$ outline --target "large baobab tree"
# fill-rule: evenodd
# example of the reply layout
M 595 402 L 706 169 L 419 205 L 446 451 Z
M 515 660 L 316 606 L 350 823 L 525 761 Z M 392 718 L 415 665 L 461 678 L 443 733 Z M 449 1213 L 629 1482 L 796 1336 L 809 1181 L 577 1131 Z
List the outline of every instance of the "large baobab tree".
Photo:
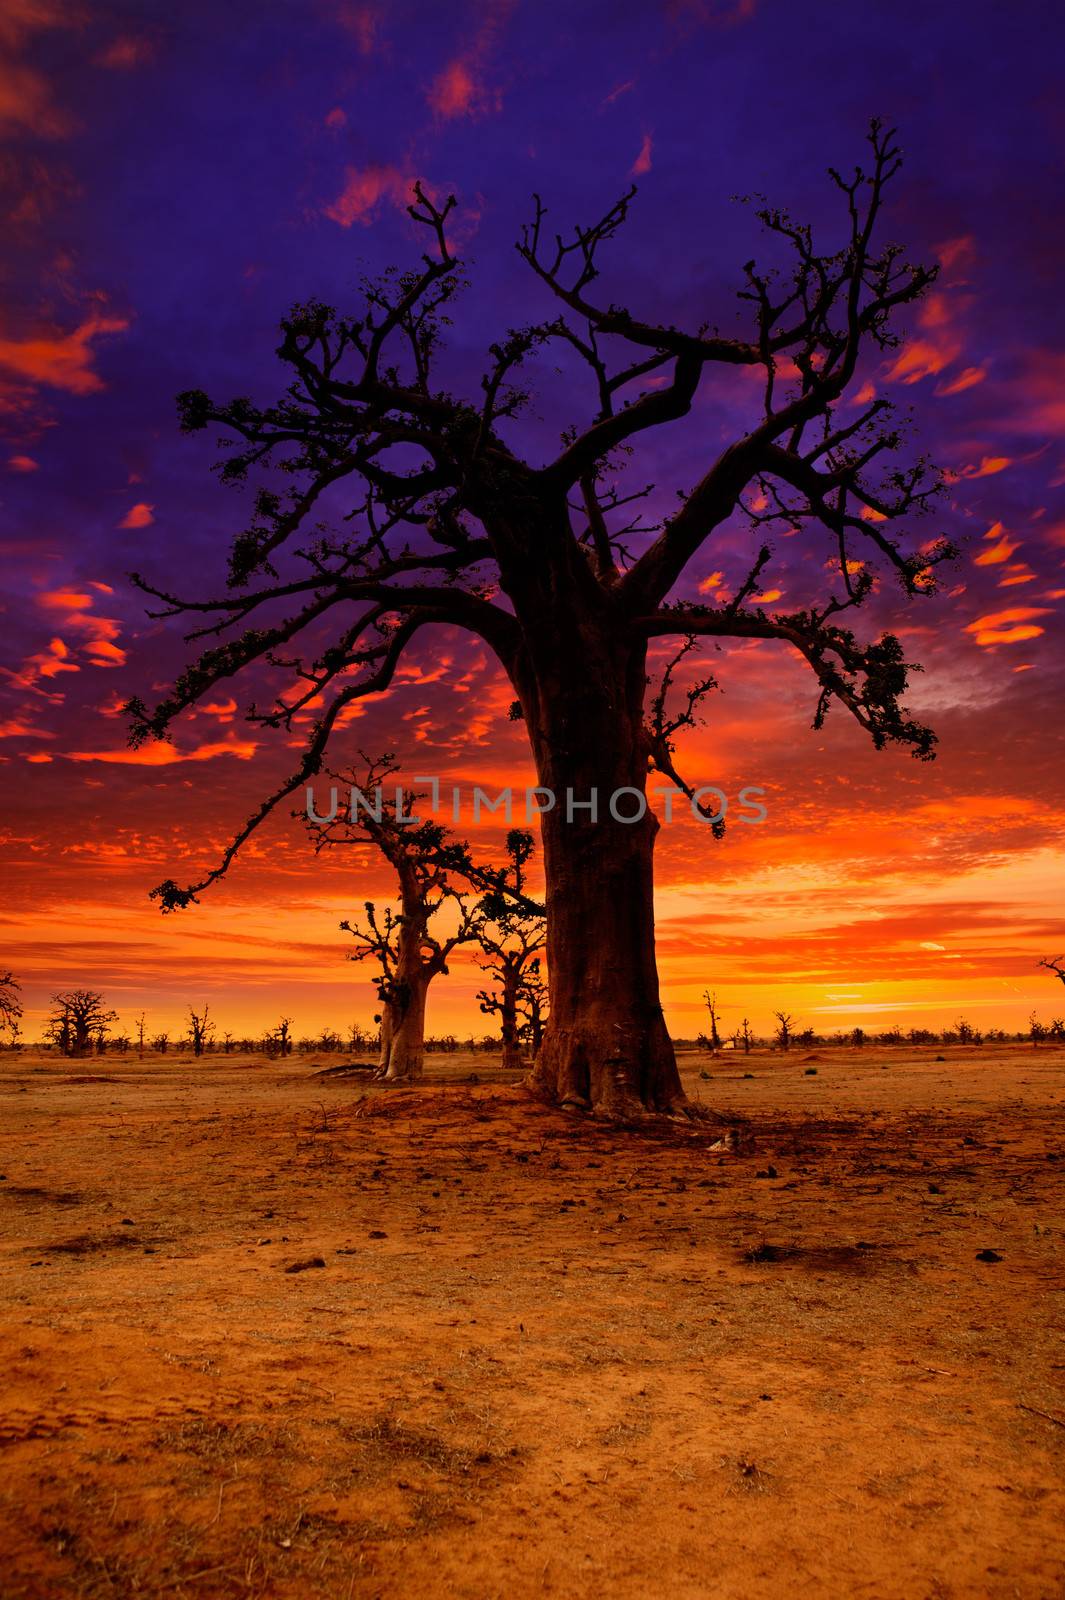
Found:
M 54 1009 L 49 1019 L 48 1027 L 49 1035 L 65 1055 L 84 1056 L 91 1053 L 94 1039 L 106 1039 L 111 1023 L 117 1019 L 117 1012 L 107 1008 L 102 994 L 95 991 L 77 989 L 53 995 Z
M 527 901 L 526 868 L 534 849 L 533 835 L 521 829 L 509 830 L 505 844 L 507 863 L 500 873 L 499 886 L 479 901 L 476 937 L 485 958 L 480 967 L 495 979 L 495 985 L 477 993 L 482 1013 L 499 1015 L 502 1047 L 502 1063 L 505 1068 L 521 1067 L 520 1031 L 523 1013 L 531 1031 L 537 1024 L 541 955 L 545 939 L 545 924 L 541 908 Z
M 885 397 L 864 398 L 872 363 L 898 342 L 893 316 L 925 293 L 937 274 L 876 239 L 886 191 L 902 160 L 893 133 L 873 123 L 868 167 L 831 175 L 842 202 L 839 243 L 821 249 L 810 228 L 771 208 L 759 212 L 782 270 L 746 264 L 740 297 L 745 329 L 726 337 L 706 317 L 690 328 L 652 321 L 597 288 L 604 256 L 629 218 L 633 191 L 572 234 L 555 234 L 539 199 L 517 247 L 548 307 L 545 317 L 490 344 L 482 380 L 470 399 L 455 396 L 434 360 L 464 277 L 448 233 L 454 199 L 438 202 L 418 185 L 409 211 L 428 247 L 413 269 L 366 285 L 362 308 L 348 315 L 310 301 L 284 320 L 279 351 L 288 379 L 277 403 L 215 403 L 199 390 L 179 398 L 184 430 L 221 429 L 230 446 L 221 477 L 232 482 L 275 468 L 258 492 L 250 525 L 233 541 L 227 594 L 183 596 L 134 577 L 161 605 L 152 615 L 194 617 L 207 647 L 154 708 L 131 701 L 132 741 L 166 737 L 176 718 L 227 679 L 263 679 L 256 665 L 271 661 L 287 676 L 274 701 L 246 713 L 290 742 L 313 714 L 302 758 L 282 785 L 264 799 L 211 871 L 185 888 L 168 879 L 156 892 L 165 910 L 185 905 L 220 878 L 259 823 L 321 768 L 331 737 L 356 699 L 388 691 L 404 653 L 435 624 L 465 629 L 494 653 L 511 682 L 541 785 L 557 798 L 543 813 L 550 1017 L 534 1069 L 534 1087 L 561 1105 L 617 1116 L 689 1110 L 659 1001 L 651 868 L 657 823 L 645 795 L 655 748 L 645 716 L 649 652 L 666 637 L 769 642 L 798 653 L 816 685 L 815 727 L 840 704 L 880 748 L 893 740 L 928 758 L 935 736 L 904 709 L 908 665 L 895 635 L 861 640 L 849 624 L 882 573 L 896 576 L 906 597 L 928 594 L 949 545 L 897 531 L 939 488 L 929 464 L 896 455 L 903 441 Z M 653 477 L 665 430 L 689 417 L 705 382 L 736 375 L 736 434 L 722 447 L 709 439 L 692 484 L 661 518 L 648 521 L 633 474 Z M 544 352 L 585 372 L 591 399 L 583 418 L 560 417 L 561 445 L 549 460 L 526 459 L 514 423 L 531 380 L 520 371 Z M 727 602 L 696 603 L 693 565 L 719 530 L 747 527 L 751 552 Z M 772 528 L 796 535 L 783 545 L 810 552 L 820 587 L 805 606 L 775 610 L 760 595 L 773 578 Z
M 419 1078 L 423 1075 L 426 1002 L 432 979 L 447 972 L 450 955 L 461 944 L 476 939 L 480 914 L 456 887 L 456 879 L 492 883 L 493 879 L 476 869 L 465 843 L 453 838 L 444 827 L 429 819 L 410 822 L 398 783 L 385 794 L 386 780 L 398 777 L 395 760 L 388 756 L 368 761 L 364 772 L 331 773 L 331 816 L 321 817 L 309 806 L 305 820 L 316 850 L 372 846 L 386 859 L 396 875 L 399 909 L 379 911 L 373 901 L 366 901 L 362 921 L 345 920 L 340 926 L 357 941 L 351 960 L 374 960 L 381 970 L 376 985 L 381 1006 L 379 1076 L 389 1082 Z M 453 912 L 454 926 L 447 934 L 434 932 L 431 923 L 445 910 Z M 342 806 L 339 792 L 358 792 L 368 803 Z

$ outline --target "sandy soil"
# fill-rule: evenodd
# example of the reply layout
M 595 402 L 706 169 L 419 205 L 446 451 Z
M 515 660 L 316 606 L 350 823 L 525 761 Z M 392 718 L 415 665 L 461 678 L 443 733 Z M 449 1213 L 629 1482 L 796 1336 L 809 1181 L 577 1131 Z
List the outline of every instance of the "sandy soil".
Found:
M 0 1592 L 5 1600 L 82 1596 L 477 1597 L 892 1597 L 1059 1596 L 1065 1587 L 1063 1207 L 1065 1053 L 988 1047 L 684 1058 L 687 1086 L 711 1105 L 752 1119 L 754 1152 L 722 1155 L 685 1128 L 628 1133 L 550 1113 L 468 1056 L 433 1060 L 426 1088 L 369 1094 L 355 1081 L 315 1077 L 315 1065 L 229 1057 L 68 1064 L 27 1054 L 0 1058 L 3 1414 L 0 1418 Z

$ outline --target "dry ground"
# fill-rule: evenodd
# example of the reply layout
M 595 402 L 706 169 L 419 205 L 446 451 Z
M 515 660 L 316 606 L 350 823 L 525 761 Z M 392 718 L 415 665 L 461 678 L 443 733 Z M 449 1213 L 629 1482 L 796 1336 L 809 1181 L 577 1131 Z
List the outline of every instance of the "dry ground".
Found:
M 684 1128 L 627 1133 L 546 1111 L 470 1057 L 432 1058 L 425 1089 L 367 1094 L 355 1081 L 314 1077 L 315 1063 L 219 1057 L 71 1064 L 29 1055 L 0 1057 L 3 1414 L 0 1418 L 0 1595 L 6 1600 L 124 1597 L 574 1597 L 867 1597 L 871 1600 L 1060 1595 L 1065 1587 L 1063 1236 L 1065 1053 L 990 1047 L 684 1057 L 688 1087 L 714 1106 L 752 1119 L 755 1152 L 722 1155 Z

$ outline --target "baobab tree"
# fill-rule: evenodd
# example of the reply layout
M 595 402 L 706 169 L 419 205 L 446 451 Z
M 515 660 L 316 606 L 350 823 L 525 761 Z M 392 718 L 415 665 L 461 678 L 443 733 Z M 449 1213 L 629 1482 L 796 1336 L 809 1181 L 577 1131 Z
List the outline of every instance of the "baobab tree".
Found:
M 65 1055 L 82 1056 L 90 1054 L 97 1039 L 106 1039 L 111 1023 L 117 1019 L 117 1012 L 107 1009 L 102 994 L 95 991 L 77 989 L 53 995 L 54 1008 L 48 1026 L 49 1035 Z
M 1039 966 L 1055 973 L 1064 984 L 1065 982 L 1065 956 L 1057 956 L 1041 959 L 1038 963 Z
M 208 1041 L 215 1031 L 215 1024 L 209 1017 L 209 1006 L 205 1003 L 202 1013 L 197 1013 L 190 1004 L 189 1009 L 188 1037 L 196 1057 L 200 1057 L 204 1052 Z
M 17 1045 L 23 1013 L 23 1007 L 19 992 L 21 985 L 12 972 L 0 973 L 0 1029 L 9 1033 L 12 1050 Z
M 716 992 L 712 993 L 708 990 L 704 990 L 703 997 L 709 1013 L 710 1021 L 710 1046 L 713 1053 L 718 1053 L 721 1048 L 721 1040 L 718 1027 Z
M 340 924 L 358 943 L 352 961 L 374 960 L 381 970 L 375 982 L 381 1006 L 378 1076 L 389 1082 L 419 1078 L 423 1075 L 426 1003 L 432 979 L 447 972 L 449 958 L 458 945 L 474 940 L 480 916 L 456 885 L 455 879 L 475 879 L 483 886 L 495 880 L 475 867 L 467 846 L 430 818 L 411 823 L 402 812 L 402 795 L 398 785 L 386 796 L 385 783 L 399 774 L 394 758 L 387 755 L 374 759 L 364 758 L 365 770 L 329 774 L 334 784 L 369 798 L 367 803 L 343 808 L 335 804 L 337 789 L 331 787 L 331 816 L 322 818 L 308 806 L 305 822 L 318 854 L 324 849 L 370 847 L 377 850 L 392 867 L 397 880 L 399 911 L 387 906 L 380 913 L 373 901 L 364 902 L 365 918 Z M 456 924 L 448 935 L 434 933 L 430 923 L 450 909 Z M 407 796 L 416 805 L 419 797 Z
M 531 1025 L 535 1014 L 545 927 L 542 909 L 526 899 L 526 867 L 535 847 L 532 833 L 514 828 L 507 833 L 505 845 L 507 863 L 500 873 L 499 886 L 479 901 L 475 926 L 477 942 L 486 959 L 479 965 L 497 981 L 494 987 L 479 991 L 477 997 L 482 1013 L 499 1015 L 504 1069 L 521 1067 L 520 1018 L 524 1007 Z
M 785 1053 L 789 1050 L 793 1035 L 794 1020 L 792 1015 L 781 1011 L 774 1012 L 777 1022 L 777 1041 L 780 1049 Z
M 292 1039 L 291 1035 L 292 1019 L 287 1016 L 282 1016 L 273 1030 L 267 1035 L 266 1042 L 268 1049 L 275 1051 L 283 1058 L 292 1053 Z
M 321 769 L 332 737 L 357 699 L 388 692 L 401 660 L 427 628 L 461 628 L 494 654 L 511 683 L 541 786 L 556 798 L 540 817 L 545 867 L 550 1014 L 531 1085 L 558 1104 L 611 1116 L 690 1111 L 661 1009 L 653 916 L 653 849 L 658 822 L 647 800 L 648 769 L 657 756 L 645 716 L 649 654 L 660 640 L 762 641 L 794 651 L 812 672 L 815 728 L 839 704 L 879 748 L 894 742 L 931 758 L 936 737 L 904 708 L 909 666 L 893 633 L 862 641 L 849 622 L 884 574 L 896 577 L 906 598 L 928 595 L 950 544 L 898 529 L 930 506 L 940 481 L 925 459 L 896 456 L 904 441 L 885 396 L 866 399 L 865 383 L 885 351 L 898 344 L 895 314 L 920 299 L 937 275 L 876 238 L 886 192 L 902 162 L 893 132 L 872 123 L 869 166 L 830 176 L 842 200 L 839 242 L 820 250 L 809 227 L 768 206 L 758 213 L 783 270 L 746 263 L 740 292 L 743 331 L 726 337 L 705 317 L 689 328 L 651 320 L 596 289 L 606 254 L 630 216 L 634 189 L 572 234 L 554 233 L 539 197 L 517 247 L 547 305 L 544 317 L 493 342 L 473 398 L 457 397 L 435 360 L 465 275 L 448 230 L 455 204 L 416 186 L 408 214 L 428 245 L 414 268 L 365 285 L 362 307 L 344 315 L 312 299 L 283 320 L 279 355 L 288 373 L 279 401 L 215 403 L 199 389 L 178 398 L 183 430 L 221 429 L 230 447 L 220 473 L 228 483 L 263 476 L 250 523 L 231 544 L 228 593 L 180 596 L 135 574 L 134 581 L 160 604 L 150 615 L 198 619 L 188 638 L 210 641 L 157 705 L 129 702 L 132 743 L 167 737 L 177 717 L 235 677 L 261 688 L 265 663 L 286 676 L 269 703 L 247 706 L 247 720 L 289 742 L 310 727 L 296 769 L 254 810 L 211 871 L 185 887 L 169 879 L 154 892 L 164 910 L 186 906 L 227 871 L 240 848 L 275 808 Z M 670 428 L 689 416 L 707 382 L 735 373 L 735 434 L 722 446 L 708 443 L 693 483 L 659 516 L 642 488 Z M 548 459 L 528 460 L 515 425 L 532 380 L 523 371 L 541 354 L 587 376 L 591 399 L 582 415 L 560 417 L 561 445 Z M 697 602 L 695 562 L 725 529 L 751 544 L 729 600 Z M 771 609 L 774 528 L 790 535 L 783 546 L 808 553 L 817 593 L 798 609 Z

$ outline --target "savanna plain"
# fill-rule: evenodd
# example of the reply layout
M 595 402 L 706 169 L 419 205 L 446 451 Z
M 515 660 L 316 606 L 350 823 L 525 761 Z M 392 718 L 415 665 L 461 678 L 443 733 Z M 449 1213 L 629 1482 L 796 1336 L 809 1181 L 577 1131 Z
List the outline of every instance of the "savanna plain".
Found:
M 1065 1586 L 1064 1050 L 1057 1046 L 983 1045 L 681 1055 L 685 1088 L 735 1127 L 655 1121 L 627 1130 L 547 1109 L 479 1055 L 429 1056 L 425 1083 L 389 1091 L 335 1069 L 347 1058 L 127 1057 L 75 1063 L 29 1050 L 0 1057 L 3 1413 L 0 1417 L 0 1595 L 6 1600 L 125 1597 L 555 1597 L 860 1596 L 875 1600 L 1059 1595 Z

